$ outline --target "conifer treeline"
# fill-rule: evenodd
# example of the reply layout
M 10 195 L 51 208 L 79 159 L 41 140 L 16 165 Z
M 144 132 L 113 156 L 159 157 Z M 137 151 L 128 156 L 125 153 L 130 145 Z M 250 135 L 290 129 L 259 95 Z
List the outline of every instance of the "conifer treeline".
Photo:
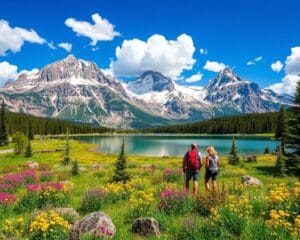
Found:
M 169 126 L 164 126 L 156 128 L 143 130 L 143 132 L 156 133 L 197 133 L 220 134 L 243 134 L 266 133 L 274 133 L 277 125 L 278 112 L 272 112 L 270 113 L 260 113 L 250 114 L 235 116 L 226 116 L 220 117 L 206 121 L 199 122 L 188 124 L 181 124 Z
M 60 134 L 65 134 L 68 130 L 70 134 L 89 133 L 99 133 L 110 132 L 111 130 L 107 128 L 103 127 L 95 127 L 91 125 L 75 123 L 57 119 L 50 119 L 15 113 L 6 112 L 6 122 L 8 130 L 9 135 L 12 135 L 18 131 L 23 132 L 26 134 L 31 134 L 27 133 L 28 129 L 28 126 L 30 126 L 30 130 L 33 134 L 37 135 Z

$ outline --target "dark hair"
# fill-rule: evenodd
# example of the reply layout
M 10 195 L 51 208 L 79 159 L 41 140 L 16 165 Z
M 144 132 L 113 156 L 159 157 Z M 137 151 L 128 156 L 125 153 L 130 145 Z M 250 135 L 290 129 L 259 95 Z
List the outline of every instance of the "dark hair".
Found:
M 191 143 L 191 148 L 194 149 L 198 148 L 197 147 L 197 146 L 194 142 L 192 145 Z

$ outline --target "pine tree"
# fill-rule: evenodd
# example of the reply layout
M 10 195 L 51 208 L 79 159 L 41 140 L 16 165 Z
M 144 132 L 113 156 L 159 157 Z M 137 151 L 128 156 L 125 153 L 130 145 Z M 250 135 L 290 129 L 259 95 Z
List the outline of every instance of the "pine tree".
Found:
M 288 119 L 286 111 L 284 107 L 282 105 L 279 112 L 277 123 L 277 126 L 275 134 L 275 138 L 280 139 L 281 141 L 281 143 L 282 153 L 285 154 L 285 146 L 286 140 L 288 133 Z
M 33 155 L 32 150 L 31 143 L 30 139 L 28 139 L 28 143 L 25 150 L 25 157 L 32 157 Z
M 264 154 L 270 154 L 270 150 L 268 146 L 266 146 L 264 150 Z
M 240 158 L 238 154 L 238 152 L 235 141 L 235 139 L 233 136 L 231 150 L 229 154 L 228 163 L 231 165 L 236 165 L 240 162 Z
M 68 129 L 67 131 L 66 140 L 65 153 L 64 160 L 63 158 L 62 164 L 66 166 L 67 165 L 69 165 L 70 161 L 70 149 L 69 142 L 69 138 Z
M 3 99 L 2 101 L 0 113 L 0 146 L 7 145 L 8 143 L 8 134 L 6 124 L 5 108 L 5 104 Z
M 287 166 L 288 172 L 286 172 L 290 175 L 300 176 L 300 81 L 299 79 L 296 89 L 295 102 L 294 106 L 290 108 L 290 115 L 287 139 L 287 148 L 290 148 L 291 152 L 290 156 L 287 160 Z
M 28 123 L 28 139 L 30 140 L 34 140 L 34 136 L 32 126 L 32 124 L 30 120 Z
M 123 182 L 125 183 L 130 180 L 130 176 L 129 175 L 126 171 L 126 161 L 127 161 L 125 153 L 125 147 L 124 138 L 122 143 L 120 155 L 119 155 L 115 165 L 114 176 L 112 177 L 112 181 L 115 182 Z
M 275 165 L 276 171 L 276 175 L 282 177 L 284 177 L 286 174 L 287 170 L 286 166 L 286 162 L 283 155 L 281 148 L 280 149 L 277 155 L 276 166 Z
M 71 172 L 73 176 L 79 175 L 79 169 L 78 164 L 76 160 L 75 160 L 73 161 L 72 162 L 72 172 Z

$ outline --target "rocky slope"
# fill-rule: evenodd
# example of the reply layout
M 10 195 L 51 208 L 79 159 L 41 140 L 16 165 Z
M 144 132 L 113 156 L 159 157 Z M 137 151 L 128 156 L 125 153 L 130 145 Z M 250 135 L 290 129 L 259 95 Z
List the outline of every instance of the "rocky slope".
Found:
M 10 111 L 21 112 L 38 116 L 60 118 L 70 120 L 119 128 L 142 128 L 177 122 L 189 122 L 212 118 L 216 116 L 243 113 L 277 111 L 282 104 L 290 105 L 293 98 L 287 95 L 280 96 L 268 89 L 261 89 L 257 84 L 241 79 L 229 67 L 223 70 L 204 87 L 193 88 L 176 84 L 173 80 L 164 76 L 160 73 L 152 71 L 146 72 L 135 80 L 125 83 L 104 74 L 95 63 L 78 59 L 71 55 L 66 58 L 46 66 L 39 71 L 28 74 L 24 73 L 20 75 L 16 81 L 8 81 L 0 91 L 0 95 L 4 100 Z

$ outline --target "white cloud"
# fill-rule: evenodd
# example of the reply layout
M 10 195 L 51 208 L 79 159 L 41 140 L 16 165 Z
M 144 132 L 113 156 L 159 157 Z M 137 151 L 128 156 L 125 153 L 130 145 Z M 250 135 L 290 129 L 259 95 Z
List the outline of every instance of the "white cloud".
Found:
M 72 48 L 72 44 L 70 43 L 64 42 L 59 44 L 58 45 L 58 46 L 64 49 L 68 52 L 71 52 Z
M 257 57 L 254 59 L 247 62 L 247 66 L 252 65 L 254 65 L 262 60 L 263 58 L 264 57 L 261 56 Z
M 288 56 L 285 62 L 285 70 L 286 74 L 300 74 L 300 46 L 296 46 L 298 47 L 291 48 L 291 55 Z
M 283 67 L 283 65 L 278 59 L 276 62 L 271 64 L 271 69 L 276 72 L 280 72 Z
M 114 28 L 115 26 L 111 24 L 108 20 L 103 18 L 97 13 L 96 13 L 92 15 L 92 19 L 94 23 L 94 24 L 84 21 L 79 21 L 73 18 L 69 18 L 65 20 L 65 25 L 71 28 L 75 32 L 76 32 L 78 36 L 84 36 L 89 38 L 92 40 L 91 45 L 95 46 L 96 45 L 98 41 L 108 41 L 113 40 L 115 36 L 120 36 L 120 33 L 115 31 Z
M 190 83 L 192 83 L 200 81 L 202 79 L 203 75 L 203 74 L 199 72 L 195 74 L 186 79 L 185 82 Z
M 26 42 L 42 44 L 46 43 L 46 40 L 42 38 L 32 29 L 28 30 L 23 28 L 17 27 L 13 28 L 9 26 L 9 22 L 8 22 L 4 20 L 0 20 L 0 56 L 4 56 L 6 55 L 6 51 L 11 50 L 12 52 L 16 52 L 20 51 L 25 41 Z
M 52 49 L 53 50 L 57 49 L 56 48 L 53 42 L 49 42 L 48 44 L 47 42 L 48 47 Z
M 4 86 L 2 85 L 8 80 L 15 80 L 15 79 L 17 76 L 17 66 L 9 64 L 7 61 L 2 61 L 4 62 L 0 62 L 0 86 Z
M 300 80 L 300 76 L 294 75 L 286 75 L 282 80 L 282 82 L 281 83 L 277 83 L 270 86 L 269 87 L 270 89 L 279 94 L 288 94 L 293 95 L 295 92 L 297 82 Z
M 291 48 L 291 54 L 286 58 L 285 65 L 285 71 L 286 75 L 285 76 L 280 83 L 277 83 L 272 85 L 267 88 L 269 88 L 276 92 L 276 93 L 281 94 L 288 93 L 286 94 L 294 95 L 296 89 L 296 85 L 297 83 L 300 79 L 300 46 L 296 46 L 296 47 Z
M 224 69 L 225 67 L 226 69 L 226 65 L 224 63 L 220 63 L 216 61 L 206 61 L 206 62 L 203 68 L 206 70 L 214 72 L 218 72 Z
M 208 53 L 207 49 L 200 48 L 199 52 L 201 53 L 199 54 L 206 55 Z
M 126 40 L 123 41 L 122 46 L 118 46 L 116 49 L 116 61 L 111 61 L 110 66 L 116 76 L 136 76 L 148 70 L 152 70 L 157 71 L 173 79 L 178 79 L 183 71 L 192 69 L 193 66 L 196 61 L 192 58 L 195 50 L 192 38 L 185 34 L 178 36 L 176 40 L 168 40 L 162 35 L 155 34 L 148 38 L 146 42 L 138 39 Z

